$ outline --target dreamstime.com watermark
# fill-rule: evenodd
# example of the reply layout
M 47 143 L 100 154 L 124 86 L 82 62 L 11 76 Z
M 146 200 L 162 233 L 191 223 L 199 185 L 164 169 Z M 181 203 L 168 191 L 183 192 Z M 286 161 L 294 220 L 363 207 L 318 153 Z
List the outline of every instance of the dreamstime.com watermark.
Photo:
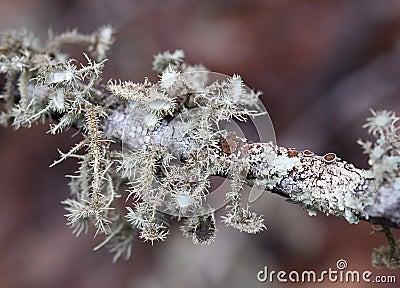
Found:
M 273 270 L 269 271 L 267 266 L 263 266 L 265 268 L 257 272 L 257 280 L 261 282 L 277 282 L 284 283 L 288 282 L 297 283 L 319 283 L 323 282 L 340 283 L 396 283 L 396 276 L 392 275 L 374 275 L 370 270 L 361 271 L 351 270 L 347 270 L 348 265 L 346 260 L 340 258 L 336 263 L 336 267 L 318 272 L 311 270 L 307 270 L 299 271 L 295 270 L 287 271 L 281 270 L 277 271 Z
M 210 71 L 192 71 L 179 74 L 173 81 L 177 83 L 189 81 L 195 81 L 185 88 L 172 89 L 167 96 L 173 99 L 178 98 L 177 91 L 182 92 L 182 99 L 186 99 L 188 94 L 197 95 L 204 95 L 200 97 L 209 97 L 208 93 L 215 93 L 219 97 L 223 96 L 221 88 L 214 88 L 227 83 L 232 83 L 231 101 L 238 101 L 239 97 L 255 98 L 247 103 L 243 102 L 239 105 L 249 112 L 253 111 L 254 116 L 240 120 L 235 118 L 227 119 L 222 118 L 216 123 L 209 123 L 214 131 L 223 131 L 232 132 L 238 137 L 244 138 L 253 143 L 276 143 L 274 126 L 265 106 L 252 89 L 243 83 L 241 79 Z M 230 176 L 221 178 L 212 185 L 212 181 L 217 179 L 211 179 L 210 184 L 200 201 L 194 201 L 198 198 L 194 193 L 199 193 L 197 187 L 186 184 L 194 192 L 177 191 L 163 195 L 162 201 L 154 201 L 155 209 L 168 215 L 180 217 L 191 217 L 209 214 L 227 205 L 231 199 L 225 196 L 232 190 Z M 195 141 L 183 141 L 184 138 L 191 139 L 192 137 L 184 131 L 183 127 L 188 127 L 192 130 L 203 125 L 205 108 L 193 107 L 183 111 L 168 123 L 168 128 L 162 127 L 167 138 L 174 139 L 175 143 L 169 145 L 174 146 L 177 151 L 190 151 L 190 147 L 197 145 Z M 132 152 L 146 150 L 146 145 L 144 138 L 148 128 L 144 129 L 136 122 L 147 114 L 139 115 L 137 111 L 129 115 L 124 128 L 122 140 L 122 152 L 128 164 L 131 158 Z M 268 184 L 261 184 L 261 182 L 251 187 L 246 204 L 254 203 L 262 194 Z M 169 167 L 175 166 L 177 171 L 189 169 L 188 162 L 182 162 L 179 155 L 168 162 Z M 143 167 L 137 167 L 136 171 L 129 173 L 129 180 L 134 184 L 139 178 Z M 230 151 L 235 151 L 238 147 L 236 142 L 231 139 L 225 140 L 223 145 Z M 250 167 L 245 166 L 240 174 L 241 181 L 245 182 L 247 176 L 250 172 Z M 152 185 L 152 189 L 166 190 L 158 180 L 154 179 Z M 156 146 L 167 139 L 157 139 Z M 225 167 L 225 171 L 238 169 L 233 167 Z M 271 155 L 269 161 L 271 166 L 275 155 Z M 188 172 L 197 173 L 196 166 L 193 170 Z M 147 121 L 143 117 L 142 122 Z M 205 147 L 204 151 L 210 149 Z M 153 135 L 153 140 L 157 137 Z M 160 88 L 163 92 L 165 89 Z M 200 106 L 205 104 L 197 104 Z

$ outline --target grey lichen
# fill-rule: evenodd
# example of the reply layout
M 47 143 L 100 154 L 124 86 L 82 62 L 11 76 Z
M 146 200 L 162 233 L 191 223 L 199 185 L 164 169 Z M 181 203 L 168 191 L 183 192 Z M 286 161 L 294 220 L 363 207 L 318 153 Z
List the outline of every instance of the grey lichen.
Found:
M 249 151 L 253 172 L 257 177 L 254 181 L 255 185 L 272 190 L 276 190 L 288 197 L 293 202 L 299 204 L 309 211 L 309 215 L 315 215 L 317 211 L 345 218 L 350 223 L 357 223 L 361 219 L 368 219 L 368 215 L 364 212 L 365 208 L 373 203 L 372 193 L 377 189 L 373 175 L 370 171 L 357 169 L 352 165 L 335 157 L 333 161 L 325 156 L 316 155 L 308 150 L 301 152 L 276 146 L 270 143 L 265 144 L 252 145 Z
M 209 244 L 214 240 L 217 229 L 213 208 L 205 202 L 209 192 L 211 176 L 219 175 L 230 179 L 230 190 L 225 194 L 227 212 L 223 219 L 224 224 L 249 233 L 256 233 L 266 229 L 264 219 L 242 203 L 241 196 L 244 185 L 248 184 L 280 194 L 301 205 L 312 215 L 319 211 L 344 218 L 350 223 L 356 223 L 361 219 L 385 219 L 395 226 L 400 227 L 399 201 L 400 197 L 400 143 L 395 113 L 386 111 L 374 112 L 365 126 L 375 138 L 376 142 L 360 142 L 370 157 L 371 170 L 358 169 L 331 153 L 319 156 L 307 150 L 303 151 L 277 146 L 274 142 L 254 143 L 235 133 L 221 128 L 223 121 L 243 121 L 265 114 L 259 106 L 258 94 L 246 88 L 240 76 L 210 79 L 212 74 L 203 66 L 184 63 L 184 51 L 166 52 L 154 56 L 153 68 L 159 75 L 159 81 L 152 83 L 146 78 L 141 82 L 111 80 L 104 86 L 101 77 L 106 60 L 106 54 L 114 40 L 114 30 L 107 25 L 87 36 L 74 30 L 52 37 L 40 46 L 34 36 L 26 32 L 3 32 L 0 38 L 0 73 L 7 79 L 1 97 L 3 103 L 0 124 L 10 124 L 17 129 L 52 119 L 48 133 L 55 134 L 74 127 L 82 133 L 83 139 L 67 152 L 60 152 L 60 159 L 55 161 L 53 166 L 68 158 L 76 158 L 79 163 L 79 170 L 70 177 L 71 197 L 63 202 L 67 211 L 67 221 L 76 235 L 86 232 L 91 224 L 96 228 L 95 235 L 104 234 L 104 240 L 95 249 L 106 247 L 114 254 L 114 262 L 120 257 L 130 258 L 131 243 L 135 236 L 152 243 L 163 240 L 169 235 L 167 213 L 184 222 L 181 231 L 196 244 Z M 65 44 L 83 44 L 87 47 L 84 63 L 80 63 L 61 51 Z M 111 142 L 122 143 L 122 152 L 112 148 Z M 118 200 L 123 194 L 126 201 L 123 205 Z
M 372 115 L 364 126 L 374 137 L 376 141 L 365 141 L 359 140 L 360 145 L 364 148 L 364 153 L 368 154 L 372 172 L 377 182 L 377 188 L 374 194 L 374 203 L 366 210 L 369 216 L 379 218 L 386 218 L 398 225 L 400 224 L 400 171 L 400 136 L 398 132 L 400 128 L 398 122 L 399 118 L 392 112 L 384 110 L 378 111 L 371 110 Z
M 343 161 L 337 160 L 335 164 L 327 163 L 319 155 L 308 157 L 300 156 L 302 165 L 292 172 L 290 176 L 283 179 L 281 186 L 285 188 L 286 182 L 297 182 L 296 189 L 292 189 L 289 193 L 290 198 L 293 202 L 298 203 L 308 209 L 310 215 L 319 210 L 326 214 L 331 214 L 345 218 L 350 223 L 358 223 L 360 218 L 369 218 L 364 212 L 366 207 L 372 204 L 373 180 L 373 176 L 367 171 L 357 169 L 352 165 Z

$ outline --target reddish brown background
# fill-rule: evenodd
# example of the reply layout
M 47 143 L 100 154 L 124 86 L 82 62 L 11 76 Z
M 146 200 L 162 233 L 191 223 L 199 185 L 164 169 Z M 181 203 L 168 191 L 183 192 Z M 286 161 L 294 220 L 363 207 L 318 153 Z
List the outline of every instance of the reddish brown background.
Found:
M 400 1 L 324 0 L 178 1 L 78 0 L 74 1 L 28 0 L 13 1 L 0 0 L 0 29 L 26 28 L 45 38 L 49 26 L 58 33 L 72 27 L 88 33 L 105 24 L 111 24 L 118 29 L 118 39 L 113 48 L 104 76 L 106 80 L 112 77 L 140 81 L 146 76 L 157 79 L 151 71 L 152 54 L 165 50 L 185 49 L 188 62 L 201 62 L 214 71 L 227 74 L 240 73 L 249 87 L 264 91 L 263 100 L 274 123 L 279 144 L 303 149 L 307 148 L 321 154 L 334 151 L 344 159 L 366 168 L 366 160 L 355 140 L 367 136 L 361 127 L 371 108 L 391 109 L 400 114 Z M 372 268 L 370 262 L 371 249 L 384 243 L 381 237 L 369 237 L 370 224 L 350 225 L 342 220 L 321 215 L 311 218 L 302 209 L 274 196 L 263 196 L 256 205 L 265 213 L 268 229 L 260 235 L 245 235 L 220 225 L 217 241 L 209 247 L 195 247 L 181 236 L 175 227 L 167 241 L 153 246 L 138 241 L 134 244 L 132 260 L 111 264 L 111 257 L 106 251 L 92 252 L 92 248 L 99 240 L 86 235 L 76 239 L 65 225 L 64 211 L 60 201 L 68 197 L 67 179 L 63 175 L 74 172 L 75 166 L 73 160 L 52 169 L 46 168 L 57 156 L 56 148 L 66 149 L 77 140 L 71 138 L 72 132 L 57 136 L 46 135 L 47 123 L 28 130 L 0 129 L 0 287 L 150 287 L 278 287 L 278 283 L 257 283 L 256 274 L 265 265 L 274 270 L 322 270 L 335 267 L 336 260 L 346 259 L 351 270 L 369 270 L 382 275 L 395 274 L 400 282 L 400 272 Z M 295 287 L 398 287 L 399 284 L 323 283 L 319 285 L 296 284 Z M 280 287 L 293 287 L 284 283 Z

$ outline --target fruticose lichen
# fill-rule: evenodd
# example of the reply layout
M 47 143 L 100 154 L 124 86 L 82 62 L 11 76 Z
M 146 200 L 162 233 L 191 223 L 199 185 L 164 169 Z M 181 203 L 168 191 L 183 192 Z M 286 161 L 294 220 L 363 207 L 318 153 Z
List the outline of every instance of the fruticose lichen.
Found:
M 166 52 L 154 56 L 153 69 L 160 73 L 160 80 L 152 84 L 146 77 L 142 83 L 110 80 L 104 90 L 101 77 L 107 51 L 114 40 L 114 30 L 108 25 L 89 35 L 81 34 L 75 30 L 53 36 L 43 45 L 39 44 L 31 33 L 10 31 L 2 33 L 0 45 L 0 72 L 6 79 L 5 91 L 2 95 L 4 106 L 1 116 L 1 124 L 11 123 L 14 128 L 28 127 L 37 122 L 52 119 L 48 133 L 55 134 L 73 127 L 82 132 L 83 139 L 67 152 L 60 152 L 60 159 L 53 162 L 52 166 L 72 157 L 78 159 L 79 169 L 75 174 L 70 176 L 71 197 L 63 202 L 67 211 L 67 224 L 73 227 L 73 233 L 77 235 L 88 231 L 90 224 L 96 228 L 95 235 L 104 234 L 106 239 L 95 248 L 106 247 L 115 254 L 114 260 L 131 255 L 131 241 L 136 234 L 145 241 L 164 240 L 168 233 L 167 213 L 184 221 L 182 229 L 185 235 L 191 237 L 195 243 L 210 243 L 215 237 L 216 228 L 213 208 L 206 205 L 204 199 L 208 192 L 211 175 L 226 175 L 231 177 L 235 194 L 232 208 L 228 214 L 236 219 L 246 216 L 246 223 L 251 223 L 244 231 L 257 232 L 265 228 L 262 218 L 253 213 L 242 214 L 239 201 L 241 184 L 247 175 L 235 172 L 233 166 L 240 156 L 229 149 L 230 145 L 224 137 L 228 135 L 223 129 L 218 129 L 219 121 L 233 119 L 243 121 L 247 118 L 262 114 L 257 108 L 258 94 L 245 90 L 241 79 L 238 75 L 210 81 L 206 67 L 183 63 L 184 51 Z M 87 63 L 80 63 L 62 52 L 64 44 L 86 45 L 88 49 L 84 56 Z M 123 143 L 122 152 L 111 147 L 112 142 Z M 118 200 L 125 192 L 126 205 L 122 206 Z M 240 163 L 249 166 L 248 161 L 243 158 Z M 224 142 L 225 152 L 220 145 Z
M 394 113 L 385 111 L 375 112 L 365 126 L 376 139 L 376 143 L 360 142 L 370 157 L 371 171 L 358 169 L 331 153 L 319 157 L 309 150 L 301 151 L 277 146 L 273 141 L 265 143 L 253 143 L 241 135 L 223 128 L 223 123 L 234 121 L 242 122 L 265 114 L 258 98 L 260 94 L 249 90 L 238 75 L 217 77 L 203 66 L 184 63 L 184 51 L 166 52 L 154 56 L 153 68 L 159 75 L 159 81 L 152 83 L 146 78 L 141 82 L 111 80 L 104 84 L 101 77 L 106 60 L 106 54 L 114 40 L 114 30 L 108 25 L 89 35 L 80 34 L 75 30 L 53 36 L 41 46 L 33 35 L 26 32 L 4 31 L 0 37 L 0 73 L 5 79 L 5 87 L 1 97 L 4 104 L 0 117 L 0 123 L 18 128 L 50 120 L 49 134 L 57 134 L 72 127 L 81 132 L 83 139 L 67 152 L 60 152 L 60 158 L 51 165 L 57 164 L 68 158 L 77 158 L 80 167 L 70 178 L 71 197 L 63 202 L 67 211 L 67 222 L 77 236 L 88 231 L 90 225 L 95 226 L 95 235 L 104 234 L 104 239 L 95 249 L 106 247 L 114 254 L 114 262 L 120 257 L 130 258 L 134 236 L 152 243 L 164 240 L 169 233 L 168 218 L 173 217 L 183 222 L 181 231 L 196 244 L 209 244 L 215 239 L 216 229 L 215 208 L 207 200 L 210 193 L 211 177 L 217 175 L 230 179 L 230 187 L 225 196 L 227 213 L 222 219 L 225 224 L 247 233 L 258 233 L 266 228 L 263 217 L 250 210 L 250 206 L 241 199 L 243 187 L 248 184 L 280 194 L 305 207 L 312 216 L 318 211 L 342 217 L 353 224 L 372 215 L 390 218 L 385 209 L 379 214 L 379 204 L 374 213 L 366 209 L 378 203 L 376 191 L 380 185 L 387 184 L 400 190 L 400 142 Z M 79 63 L 61 50 L 65 44 L 87 45 L 84 63 Z M 111 143 L 122 144 L 122 150 L 117 148 Z

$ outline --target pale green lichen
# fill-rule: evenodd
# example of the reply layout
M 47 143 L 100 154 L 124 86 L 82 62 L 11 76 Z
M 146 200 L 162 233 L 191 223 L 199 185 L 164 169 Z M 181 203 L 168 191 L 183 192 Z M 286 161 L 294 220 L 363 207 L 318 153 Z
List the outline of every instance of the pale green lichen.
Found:
M 70 177 L 71 197 L 64 201 L 67 221 L 76 235 L 87 232 L 91 224 L 96 228 L 95 235 L 103 233 L 104 239 L 95 249 L 106 247 L 114 254 L 114 262 L 120 257 L 130 258 L 132 239 L 137 235 L 145 242 L 163 241 L 169 235 L 167 213 L 183 221 L 182 232 L 196 244 L 210 244 L 214 239 L 217 231 L 212 207 L 206 204 L 211 176 L 219 175 L 230 179 L 230 188 L 225 195 L 227 213 L 222 219 L 227 225 L 248 233 L 257 233 L 265 229 L 264 219 L 242 204 L 241 197 L 244 185 L 250 182 L 261 189 L 280 190 L 293 201 L 305 207 L 311 216 L 317 211 L 342 217 L 351 223 L 357 223 L 360 218 L 369 218 L 364 209 L 371 204 L 377 185 L 385 181 L 400 188 L 400 142 L 395 123 L 398 119 L 391 111 L 374 112 L 365 126 L 377 138 L 376 143 L 362 142 L 365 152 L 369 154 L 373 176 L 333 156 L 326 157 L 279 147 L 272 143 L 251 143 L 232 132 L 221 128 L 221 123 L 235 120 L 242 121 L 265 114 L 258 99 L 260 93 L 255 93 L 245 86 L 240 75 L 217 77 L 203 66 L 185 64 L 183 50 L 162 53 L 154 56 L 153 69 L 159 73 L 159 81 L 153 84 L 145 77 L 143 83 L 112 81 L 103 86 L 101 77 L 107 52 L 114 40 L 114 29 L 108 25 L 87 36 L 75 30 L 52 36 L 45 44 L 39 46 L 33 35 L 25 32 L 4 32 L 0 38 L 0 72 L 5 78 L 5 88 L 0 98 L 5 105 L 0 117 L 0 124 L 12 123 L 15 128 L 28 127 L 40 121 L 53 120 L 48 133 L 55 134 L 73 127 L 82 133 L 82 139 L 67 152 L 60 152 L 60 159 L 55 161 L 52 166 L 70 158 L 78 159 L 79 170 Z M 80 63 L 62 52 L 64 44 L 82 44 L 87 46 L 84 63 Z M 113 149 L 112 141 L 123 142 L 122 153 Z M 118 200 L 122 192 L 126 192 L 124 208 Z
M 368 128 L 368 132 L 374 136 L 375 142 L 358 140 L 358 143 L 363 147 L 364 151 L 369 157 L 369 163 L 372 169 L 374 176 L 379 183 L 387 182 L 391 183 L 397 181 L 400 177 L 400 137 L 398 133 L 400 127 L 397 122 L 400 118 L 396 116 L 394 112 L 384 110 L 382 111 L 377 111 L 371 110 L 372 116 L 367 119 L 367 123 L 363 127 Z
M 111 81 L 105 86 L 111 96 L 104 89 L 101 79 L 106 53 L 114 40 L 114 30 L 108 25 L 89 35 L 82 34 L 75 30 L 52 36 L 43 46 L 37 45 L 32 34 L 6 32 L 1 39 L 0 72 L 6 75 L 7 89 L 2 98 L 7 104 L 2 116 L 2 122 L 11 121 L 14 127 L 29 127 L 33 124 L 51 118 L 55 118 L 49 129 L 50 134 L 59 133 L 73 126 L 82 132 L 83 139 L 67 152 L 60 151 L 60 159 L 53 162 L 53 166 L 69 158 L 79 159 L 79 170 L 70 178 L 71 197 L 63 202 L 67 211 L 67 223 L 72 226 L 76 235 L 86 232 L 91 224 L 96 227 L 96 234 L 106 234 L 105 239 L 95 248 L 108 247 L 118 257 L 131 255 L 129 233 L 137 233 L 142 240 L 152 242 L 164 240 L 168 233 L 168 224 L 159 210 L 175 215 L 180 220 L 191 214 L 193 221 L 184 222 L 192 227 L 192 240 L 196 243 L 210 243 L 215 234 L 215 220 L 204 216 L 196 218 L 197 213 L 210 215 L 212 211 L 205 204 L 212 175 L 232 175 L 232 188 L 235 192 L 234 209 L 227 213 L 237 219 L 242 214 L 239 199 L 246 172 L 236 167 L 249 167 L 249 162 L 242 155 L 222 152 L 221 140 L 229 134 L 218 126 L 222 120 L 237 119 L 241 121 L 263 114 L 257 107 L 258 95 L 245 87 L 239 75 L 210 80 L 206 67 L 183 63 L 184 53 L 180 50 L 158 54 L 154 57 L 153 68 L 160 73 L 158 82 L 152 84 L 146 77 L 142 83 Z M 80 63 L 62 52 L 64 44 L 78 44 L 87 46 L 84 63 Z M 123 215 L 117 201 L 120 187 L 127 192 L 127 214 Z M 248 216 L 253 220 L 252 229 L 259 231 L 264 227 L 260 217 L 248 211 Z M 111 139 L 124 142 L 122 153 L 111 149 Z

